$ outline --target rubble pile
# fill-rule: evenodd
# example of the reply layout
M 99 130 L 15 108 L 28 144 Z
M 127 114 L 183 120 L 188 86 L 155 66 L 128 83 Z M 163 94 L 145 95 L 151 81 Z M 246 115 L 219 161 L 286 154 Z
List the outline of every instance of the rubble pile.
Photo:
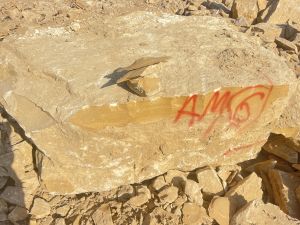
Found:
M 3 0 L 0 6 L 0 224 L 61 225 L 242 225 L 258 224 L 300 225 L 300 82 L 300 0 L 120 0 L 20 1 Z

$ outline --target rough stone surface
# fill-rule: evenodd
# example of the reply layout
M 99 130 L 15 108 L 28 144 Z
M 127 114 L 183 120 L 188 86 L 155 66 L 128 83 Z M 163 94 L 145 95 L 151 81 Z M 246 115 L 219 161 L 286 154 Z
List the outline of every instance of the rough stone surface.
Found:
M 212 218 L 217 221 L 219 225 L 229 225 L 230 220 L 233 215 L 234 211 L 234 210 L 231 206 L 229 199 L 226 197 L 214 197 L 211 201 L 208 209 L 209 215 Z
M 96 225 L 113 225 L 113 221 L 112 221 L 110 209 L 109 205 L 102 205 L 93 213 L 92 217 L 95 224 Z
M 36 218 L 42 218 L 50 214 L 50 210 L 51 210 L 49 203 L 47 202 L 43 199 L 39 198 L 35 198 L 33 204 L 32 208 L 30 210 L 30 214 L 34 216 Z
M 212 195 L 216 194 L 220 195 L 220 194 L 224 193 L 223 185 L 222 184 L 219 177 L 218 177 L 217 173 L 214 169 L 210 167 L 205 167 L 207 168 L 200 169 L 196 171 L 196 174 L 198 182 L 202 188 L 202 189 L 205 194 Z
M 256 40 L 236 31 L 234 26 L 219 18 L 211 17 L 183 17 L 171 15 L 156 15 L 152 13 L 136 12 L 104 21 L 98 35 L 81 33 L 75 34 L 61 27 L 53 27 L 28 30 L 24 35 L 5 38 L 0 47 L 0 102 L 8 113 L 16 119 L 27 135 L 44 154 L 43 160 L 37 160 L 40 175 L 44 185 L 50 192 L 65 194 L 107 190 L 121 185 L 140 182 L 163 173 L 172 168 L 187 171 L 211 164 L 234 163 L 253 158 L 267 138 L 272 128 L 271 124 L 282 112 L 290 96 L 294 90 L 294 75 L 280 58 L 258 44 Z M 161 91 L 150 98 L 142 98 L 131 93 L 114 83 L 119 77 L 118 68 L 127 66 L 136 60 L 146 56 L 158 57 L 167 56 L 172 57 L 156 71 L 161 83 Z M 222 96 L 231 100 L 224 110 L 215 100 Z M 197 116 L 192 117 L 183 111 L 190 111 L 194 100 L 197 101 Z
M 261 16 L 261 20 L 265 22 L 276 24 L 285 24 L 289 19 L 295 22 L 300 23 L 300 16 L 299 18 L 300 10 L 300 1 L 298 0 L 275 0 L 273 1 L 269 1 L 270 3 L 266 9 Z
M 298 52 L 297 47 L 295 44 L 283 38 L 277 37 L 275 40 L 275 42 L 279 48 L 282 48 L 284 50 L 291 50 L 296 52 L 296 53 Z
M 279 206 L 282 211 L 295 218 L 300 218 L 300 204 L 297 199 L 296 189 L 300 184 L 300 179 L 299 177 L 292 174 L 281 171 L 274 169 L 270 170 L 268 174 L 269 176 L 273 191 L 273 195 L 275 200 L 275 203 Z
M 252 174 L 240 181 L 225 194 L 225 197 L 228 197 L 230 202 L 231 208 L 236 210 L 240 208 L 247 203 L 253 200 L 257 199 L 261 200 L 263 196 L 263 193 L 261 187 L 262 180 L 254 173 L 252 173 Z
M 206 212 L 205 208 L 201 207 L 194 203 L 185 203 L 183 206 L 182 212 L 183 214 L 183 223 L 186 225 L 194 225 L 205 224 L 205 225 L 212 222 L 212 221 L 208 216 Z
M 244 17 L 250 25 L 251 24 L 255 21 L 259 10 L 257 2 L 257 0 L 234 0 L 231 10 L 232 16 L 234 18 Z
M 258 224 L 265 225 L 269 224 L 276 225 L 298 225 L 300 224 L 299 220 L 293 218 L 287 215 L 279 209 L 279 207 L 275 205 L 271 204 L 265 204 L 260 200 L 255 200 L 248 203 L 235 214 L 232 219 L 230 225 L 249 225 Z
M 282 135 L 271 134 L 268 141 L 263 147 L 264 150 L 281 158 L 287 161 L 287 162 L 294 163 L 294 164 L 298 162 L 298 152 L 293 148 L 291 148 L 285 140 L 285 137 Z
M 203 202 L 201 189 L 201 185 L 193 180 L 187 179 L 185 183 L 184 193 L 188 196 L 189 201 L 197 204 L 201 206 L 202 206 Z
M 159 192 L 158 196 L 161 202 L 164 203 L 171 203 L 175 201 L 177 199 L 178 195 L 178 188 L 174 186 L 169 186 L 171 187 L 168 187 Z

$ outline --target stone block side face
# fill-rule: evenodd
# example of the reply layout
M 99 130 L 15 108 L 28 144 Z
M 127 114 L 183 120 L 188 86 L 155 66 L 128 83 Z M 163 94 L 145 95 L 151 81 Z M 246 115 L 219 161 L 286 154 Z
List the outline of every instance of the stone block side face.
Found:
M 189 170 L 210 164 L 235 163 L 254 157 L 266 140 L 273 127 L 274 120 L 280 116 L 294 90 L 294 75 L 280 58 L 260 46 L 252 39 L 243 34 L 237 32 L 221 20 L 213 17 L 197 17 L 158 16 L 153 14 L 138 12 L 107 22 L 106 26 L 114 37 L 112 44 L 110 39 L 95 36 L 89 38 L 84 34 L 76 36 L 71 35 L 48 37 L 49 32 L 44 32 L 46 36 L 33 36 L 27 35 L 11 40 L 1 46 L 0 57 L 0 102 L 10 115 L 17 121 L 34 143 L 47 157 L 41 157 L 40 178 L 49 191 L 61 194 L 108 190 L 120 185 L 139 182 L 161 174 L 171 169 Z M 108 81 L 107 76 L 117 73 L 117 67 L 126 66 L 144 56 L 172 56 L 167 62 L 161 64 L 149 71 L 156 74 L 161 81 L 162 89 L 158 94 L 149 98 L 142 98 L 131 94 L 117 85 L 112 85 L 102 88 Z M 66 36 L 71 42 L 65 42 Z
M 75 120 L 70 118 L 70 126 L 85 136 L 77 136 L 75 132 L 67 129 L 62 134 L 59 127 L 50 127 L 35 136 L 36 143 L 41 146 L 50 142 L 57 143 L 52 146 L 62 149 L 74 149 L 79 145 L 82 152 L 78 161 L 71 162 L 69 159 L 74 152 L 66 151 L 53 156 L 58 159 L 55 164 L 45 163 L 43 167 L 42 177 L 49 191 L 57 192 L 61 190 L 88 190 L 93 186 L 97 190 L 107 190 L 125 183 L 133 183 L 142 181 L 163 173 L 172 168 L 183 170 L 189 170 L 211 164 L 233 163 L 253 158 L 267 139 L 272 126 L 270 125 L 276 113 L 280 114 L 284 107 L 283 99 L 288 98 L 288 86 L 266 86 L 257 88 L 258 92 L 253 91 L 246 93 L 237 101 L 231 98 L 226 99 L 224 93 L 233 93 L 231 97 L 240 92 L 245 88 L 233 88 L 221 90 L 215 105 L 209 105 L 215 94 L 201 95 L 194 95 L 199 101 L 194 108 L 192 103 L 186 104 L 194 96 L 178 97 L 182 102 L 169 115 L 165 114 L 166 118 L 155 118 L 155 111 L 149 110 L 156 120 L 147 121 L 143 116 L 134 116 L 133 118 L 143 118 L 142 122 L 132 121 L 126 125 L 122 123 L 96 129 L 91 131 L 89 127 L 71 124 Z M 87 120 L 82 124 L 89 125 L 91 121 L 99 122 L 93 117 L 94 109 L 91 114 L 82 117 Z M 143 108 L 133 110 L 139 112 L 148 111 L 143 101 Z M 261 97 L 250 99 L 249 96 L 254 96 L 265 93 L 265 97 Z M 161 111 L 159 105 L 155 105 L 158 110 L 158 116 Z M 84 113 L 89 113 L 89 109 L 84 109 Z M 61 170 L 61 175 L 54 174 Z M 75 171 L 77 176 L 70 175 Z M 83 138 L 90 136 L 91 140 Z M 88 173 L 89 179 L 85 179 Z M 208 115 L 203 114 L 206 110 Z M 242 108 L 240 101 L 244 104 Z M 119 113 L 115 111 L 111 113 Z

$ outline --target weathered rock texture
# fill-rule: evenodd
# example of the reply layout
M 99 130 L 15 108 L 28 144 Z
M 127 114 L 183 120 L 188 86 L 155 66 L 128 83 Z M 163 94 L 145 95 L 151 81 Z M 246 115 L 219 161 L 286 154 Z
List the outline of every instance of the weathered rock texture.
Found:
M 37 160 L 41 181 L 51 193 L 77 193 L 89 191 L 104 191 L 123 184 L 139 182 L 163 173 L 172 168 L 183 170 L 189 170 L 210 164 L 233 163 L 254 157 L 266 140 L 272 128 L 272 123 L 282 112 L 293 90 L 294 75 L 278 56 L 258 45 L 256 41 L 237 31 L 223 20 L 212 17 L 185 17 L 166 15 L 155 15 L 151 13 L 138 12 L 107 20 L 95 34 L 74 34 L 62 28 L 51 28 L 28 31 L 22 36 L 8 38 L 0 45 L 0 101 L 4 108 L 20 125 L 35 144 L 47 157 Z M 161 91 L 150 98 L 144 98 L 137 96 L 115 83 L 122 75 L 120 67 L 126 67 L 142 57 L 171 57 L 168 61 L 153 67 L 153 72 L 161 81 Z

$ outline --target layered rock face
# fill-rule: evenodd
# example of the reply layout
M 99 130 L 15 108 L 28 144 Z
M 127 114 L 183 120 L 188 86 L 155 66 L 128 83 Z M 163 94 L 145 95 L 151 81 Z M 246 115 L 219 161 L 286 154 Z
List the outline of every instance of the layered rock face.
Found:
M 256 40 L 236 31 L 234 27 L 223 20 L 213 17 L 184 17 L 169 15 L 157 15 L 145 12 L 137 12 L 108 20 L 102 30 L 93 35 L 77 34 L 71 33 L 63 28 L 51 28 L 29 31 L 22 36 L 8 38 L 1 44 L 0 59 L 0 101 L 5 111 L 16 120 L 44 156 L 36 159 L 43 184 L 50 192 L 62 194 L 109 190 L 120 185 L 139 182 L 161 174 L 171 169 L 188 170 L 211 164 L 228 164 L 235 163 L 254 157 L 266 140 L 273 127 L 272 123 L 279 117 L 295 89 L 295 81 L 294 74 L 278 56 L 259 45 Z M 127 87 L 115 82 L 125 74 L 123 69 L 142 57 L 168 57 L 167 61 L 142 67 L 144 76 L 149 74 L 160 80 L 159 91 L 149 97 L 141 97 L 131 92 Z

